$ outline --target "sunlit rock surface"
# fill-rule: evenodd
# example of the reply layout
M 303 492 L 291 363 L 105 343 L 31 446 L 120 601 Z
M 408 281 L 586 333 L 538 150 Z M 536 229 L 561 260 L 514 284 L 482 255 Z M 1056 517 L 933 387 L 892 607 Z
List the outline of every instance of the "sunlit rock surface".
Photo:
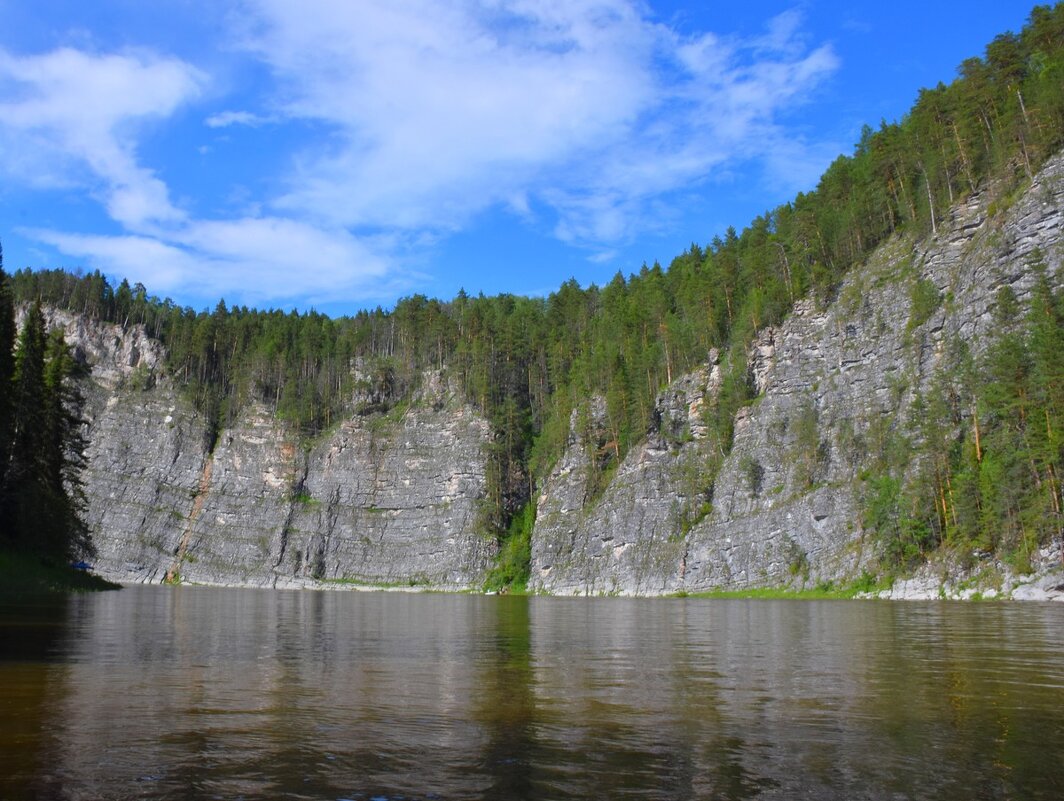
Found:
M 574 417 L 568 448 L 542 488 L 533 543 L 532 585 L 538 590 L 568 594 L 645 594 L 786 585 L 799 586 L 852 578 L 877 558 L 874 546 L 861 530 L 857 474 L 880 438 L 905 418 L 918 391 L 926 390 L 940 368 L 949 366 L 949 342 L 962 339 L 976 353 L 992 335 L 992 307 L 997 289 L 1010 285 L 1022 303 L 1029 297 L 1036 277 L 1030 266 L 1040 253 L 1056 286 L 1063 280 L 1064 158 L 1052 160 L 1026 193 L 1008 210 L 988 219 L 988 197 L 978 195 L 959 207 L 935 237 L 918 242 L 899 238 L 886 243 L 862 266 L 851 271 L 834 299 L 821 308 L 811 299 L 800 301 L 783 325 L 762 331 L 751 347 L 748 361 L 757 399 L 736 416 L 734 444 L 711 487 L 699 485 L 698 467 L 707 457 L 705 440 L 698 435 L 698 408 L 718 389 L 711 377 L 715 357 L 696 373 L 676 380 L 658 399 L 659 417 L 676 419 L 678 397 L 691 412 L 682 436 L 654 433 L 627 454 L 607 489 L 594 498 L 586 491 L 591 456 L 604 438 L 594 425 L 579 431 Z M 933 283 L 945 300 L 921 325 L 911 325 L 913 284 L 923 278 Z M 1038 564 L 1045 570 L 1060 564 L 1048 556 Z
M 491 563 L 496 544 L 477 531 L 478 506 L 485 493 L 485 447 L 491 435 L 488 424 L 444 388 L 404 410 L 348 419 L 307 448 L 263 406 L 252 403 L 232 426 L 222 429 L 211 452 L 203 419 L 164 379 L 146 389 L 140 386 L 95 387 L 89 407 L 88 520 L 98 548 L 97 569 L 106 576 L 125 581 L 181 581 L 259 586 L 295 586 L 328 582 L 460 588 L 477 583 Z
M 992 332 L 993 295 L 1004 284 L 1024 303 L 1036 279 L 1030 265 L 1040 253 L 1054 285 L 1061 283 L 1064 222 L 1064 158 L 1058 156 L 1007 210 L 988 216 L 988 196 L 973 196 L 928 240 L 892 239 L 849 275 L 831 301 L 801 300 L 783 324 L 760 332 L 749 352 L 750 380 L 758 398 L 736 414 L 734 444 L 722 463 L 704 414 L 721 384 L 722 357 L 713 351 L 700 369 L 675 379 L 657 399 L 654 429 L 602 478 L 600 468 L 618 448 L 609 431 L 604 399 L 591 398 L 572 417 L 568 447 L 537 492 L 530 585 L 536 591 L 564 594 L 653 594 L 773 585 L 801 586 L 853 578 L 878 557 L 861 527 L 858 474 L 882 436 L 907 417 L 914 399 L 950 361 L 950 342 L 961 340 L 977 352 Z M 322 582 L 448 588 L 479 587 L 497 546 L 481 532 L 491 428 L 441 375 L 427 375 L 410 405 L 347 419 L 310 444 L 299 440 L 262 405 L 250 404 L 212 442 L 205 422 L 165 373 L 165 352 L 139 327 L 96 323 L 68 313 L 47 311 L 48 325 L 62 327 L 75 352 L 93 369 L 86 385 L 88 429 L 87 518 L 98 548 L 97 570 L 121 581 L 184 581 L 261 586 L 322 586 Z M 1017 597 L 1059 597 L 1064 578 L 1043 578 L 1060 557 L 1049 553 L 1033 558 L 1037 576 L 999 591 Z M 931 281 L 945 300 L 927 320 L 912 323 L 912 288 L 920 280 Z M 914 576 L 919 585 L 898 588 L 897 597 L 932 595 L 950 583 Z

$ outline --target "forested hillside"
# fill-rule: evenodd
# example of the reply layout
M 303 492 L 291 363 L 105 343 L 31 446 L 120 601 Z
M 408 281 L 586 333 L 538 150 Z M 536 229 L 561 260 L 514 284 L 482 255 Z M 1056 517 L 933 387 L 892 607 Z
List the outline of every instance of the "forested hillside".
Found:
M 674 378 L 704 362 L 712 348 L 723 354 L 724 385 L 706 413 L 722 457 L 730 448 L 735 411 L 753 396 L 744 355 L 756 331 L 780 321 L 798 299 L 813 294 L 821 303 L 829 301 L 840 279 L 889 237 L 936 235 L 951 206 L 975 192 L 990 191 L 1002 210 L 1064 142 L 1064 3 L 1034 8 L 1024 30 L 997 36 L 982 56 L 963 62 L 953 83 L 923 90 L 903 120 L 865 128 L 852 155 L 838 157 L 812 190 L 707 244 L 691 246 L 665 269 L 656 264 L 585 289 L 572 280 L 546 298 L 459 296 L 445 302 L 415 294 L 388 311 L 379 308 L 346 318 L 225 306 L 198 313 L 124 282 L 114 287 L 103 275 L 21 270 L 10 281 L 17 302 L 38 301 L 123 325 L 142 325 L 167 345 L 171 373 L 219 431 L 252 399 L 265 401 L 308 438 L 332 427 L 346 414 L 373 414 L 406 400 L 426 369 L 445 370 L 492 423 L 495 433 L 489 470 L 490 527 L 502 538 L 566 443 L 571 413 L 595 395 L 605 399 L 609 436 L 596 460 L 604 483 L 627 451 L 654 427 L 654 396 Z M 881 532 L 894 559 L 905 561 L 952 536 L 992 547 L 1027 547 L 1059 530 L 1064 400 L 1061 396 L 1062 298 L 1046 277 L 1026 327 L 1006 294 L 999 299 L 1003 335 L 983 362 L 965 361 L 954 382 L 929 399 L 923 442 L 951 442 L 926 465 L 926 492 L 914 494 L 904 487 L 908 441 L 883 452 L 881 469 L 869 477 L 868 528 Z M 933 288 L 915 301 L 932 309 L 942 301 Z M 351 409 L 357 389 L 373 400 Z
M 1064 286 L 1050 284 L 1045 264 L 1039 261 L 1027 266 L 1037 276 L 1030 310 L 1023 314 L 1010 287 L 1002 286 L 994 298 L 993 323 L 997 333 L 977 359 L 963 339 L 950 342 L 947 362 L 925 395 L 917 395 L 906 424 L 880 429 L 869 467 L 862 474 L 864 489 L 862 521 L 866 529 L 877 536 L 883 551 L 883 567 L 889 570 L 912 568 L 943 544 L 958 546 L 970 559 L 972 553 L 1004 557 L 1021 573 L 1029 571 L 1033 552 L 1056 538 L 1064 545 L 1060 479 L 1064 455 Z M 914 297 L 912 322 L 944 301 L 935 291 L 927 300 Z

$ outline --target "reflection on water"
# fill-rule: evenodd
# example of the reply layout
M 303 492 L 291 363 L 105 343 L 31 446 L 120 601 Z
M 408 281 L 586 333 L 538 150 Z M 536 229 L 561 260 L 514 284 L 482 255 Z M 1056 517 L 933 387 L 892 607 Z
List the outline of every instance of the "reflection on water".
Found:
M 975 605 L 932 603 L 564 599 L 140 587 L 68 600 L 56 606 L 0 609 L 0 798 L 566 799 L 571 798 L 762 799 L 1057 799 L 1064 796 L 1064 607 L 1053 605 Z

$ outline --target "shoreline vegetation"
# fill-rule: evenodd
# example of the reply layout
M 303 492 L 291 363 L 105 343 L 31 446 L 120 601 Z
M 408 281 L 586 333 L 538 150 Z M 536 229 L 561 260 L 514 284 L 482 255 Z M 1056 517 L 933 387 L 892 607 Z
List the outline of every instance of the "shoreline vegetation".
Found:
M 31 599 L 59 595 L 71 592 L 89 592 L 118 590 L 123 586 L 95 574 L 64 565 L 49 564 L 30 554 L 0 551 L 0 602 Z
M 157 586 L 174 586 L 265 590 L 411 593 L 422 594 L 535 597 L 565 599 L 614 598 L 636 600 L 842 600 L 1017 602 L 1064 601 L 1064 573 L 1051 571 L 1037 574 L 1015 574 L 1004 564 L 992 565 L 970 574 L 951 571 L 940 563 L 910 573 L 881 576 L 865 571 L 859 577 L 845 582 L 823 581 L 811 586 L 768 586 L 691 591 L 681 590 L 652 595 L 623 595 L 607 590 L 570 595 L 528 590 L 525 584 L 502 586 L 487 584 L 463 588 L 433 586 L 425 581 L 374 582 L 353 578 L 336 578 L 295 582 L 276 587 L 184 581 L 162 582 Z M 122 587 L 100 579 L 107 586 L 71 588 L 76 589 L 109 589 Z M 0 582 L 4 581 L 3 568 L 0 564 Z

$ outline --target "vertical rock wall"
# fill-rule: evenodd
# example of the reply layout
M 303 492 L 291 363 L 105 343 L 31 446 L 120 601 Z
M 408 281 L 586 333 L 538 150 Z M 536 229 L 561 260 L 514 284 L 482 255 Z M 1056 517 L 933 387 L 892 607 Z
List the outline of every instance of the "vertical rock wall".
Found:
M 566 452 L 543 486 L 533 541 L 533 587 L 550 593 L 646 593 L 808 583 L 853 577 L 877 555 L 861 529 L 857 474 L 880 438 L 906 418 L 914 398 L 949 361 L 950 341 L 963 340 L 976 352 L 992 334 L 992 308 L 997 288 L 1008 284 L 1023 302 L 1036 281 L 1030 264 L 1040 252 L 1055 285 L 1064 281 L 1064 158 L 1056 158 L 1012 207 L 989 218 L 986 197 L 974 197 L 958 208 L 937 237 L 917 243 L 899 237 L 887 243 L 849 275 L 827 309 L 803 300 L 781 326 L 761 332 L 750 353 L 751 377 L 759 397 L 736 415 L 734 444 L 710 488 L 700 487 L 696 473 L 706 457 L 704 440 L 695 435 L 669 447 L 656 431 L 627 455 L 606 491 L 598 498 L 586 497 L 588 440 L 574 429 Z M 659 411 L 684 392 L 691 403 L 716 391 L 705 375 L 712 364 L 672 384 L 659 399 Z M 916 281 L 931 281 L 945 300 L 926 321 L 913 320 L 912 297 Z M 712 497 L 712 510 L 704 516 L 690 514 L 701 493 Z
M 491 437 L 490 426 L 437 380 L 406 410 L 349 419 L 315 443 L 300 443 L 263 405 L 250 405 L 233 426 L 222 431 L 210 453 L 203 419 L 156 370 L 162 363 L 162 351 L 130 347 L 143 332 L 67 318 L 54 320 L 94 366 L 89 389 L 89 467 L 86 473 L 87 519 L 99 552 L 95 565 L 101 574 L 121 581 L 183 581 L 254 586 L 302 586 L 324 581 L 457 588 L 476 586 L 493 561 L 496 543 L 478 532 L 478 510 L 485 493 L 485 449 Z M 90 352 L 86 343 L 104 343 Z
M 705 465 L 712 456 L 703 418 L 705 398 L 720 386 L 720 366 L 715 363 L 678 379 L 657 401 L 656 413 L 660 425 L 626 456 L 599 497 L 589 495 L 596 451 L 602 448 L 605 406 L 601 399 L 591 400 L 586 431 L 578 430 L 578 412 L 573 412 L 568 447 L 560 462 L 554 467 L 539 498 L 532 547 L 531 589 L 564 594 L 658 594 L 675 591 L 683 587 L 687 529 L 699 518 L 708 503 Z
M 723 463 L 704 422 L 703 410 L 720 385 L 720 369 L 713 354 L 701 369 L 678 379 L 658 397 L 656 428 L 626 456 L 606 483 L 596 475 L 608 442 L 602 399 L 589 399 L 584 415 L 574 415 L 568 447 L 541 489 L 532 544 L 532 588 L 548 592 L 645 594 L 808 582 L 851 577 L 876 556 L 861 529 L 858 474 L 882 434 L 906 418 L 915 397 L 948 362 L 951 342 L 962 340 L 977 350 L 992 332 L 992 304 L 998 287 L 1009 284 L 1023 302 L 1036 279 L 1029 265 L 1039 251 L 1059 286 L 1064 226 L 1064 158 L 1057 157 L 1009 209 L 988 216 L 986 197 L 974 197 L 956 211 L 937 237 L 925 241 L 891 240 L 850 274 L 826 309 L 804 300 L 780 327 L 761 332 L 750 353 L 751 377 L 759 397 L 736 415 L 734 445 Z M 161 371 L 165 354 L 141 329 L 99 324 L 51 311 L 49 324 L 64 327 L 68 340 L 94 370 L 87 384 L 90 450 L 86 478 L 87 518 L 99 550 L 97 567 L 105 576 L 130 581 L 188 580 L 223 584 L 294 586 L 334 581 L 458 588 L 478 585 L 495 554 L 495 544 L 478 533 L 479 508 L 486 494 L 486 448 L 491 438 L 490 425 L 436 379 L 409 408 L 348 419 L 315 443 L 300 443 L 265 407 L 251 405 L 208 453 L 206 424 Z M 930 281 L 945 300 L 926 320 L 914 320 L 911 297 L 917 281 Z

